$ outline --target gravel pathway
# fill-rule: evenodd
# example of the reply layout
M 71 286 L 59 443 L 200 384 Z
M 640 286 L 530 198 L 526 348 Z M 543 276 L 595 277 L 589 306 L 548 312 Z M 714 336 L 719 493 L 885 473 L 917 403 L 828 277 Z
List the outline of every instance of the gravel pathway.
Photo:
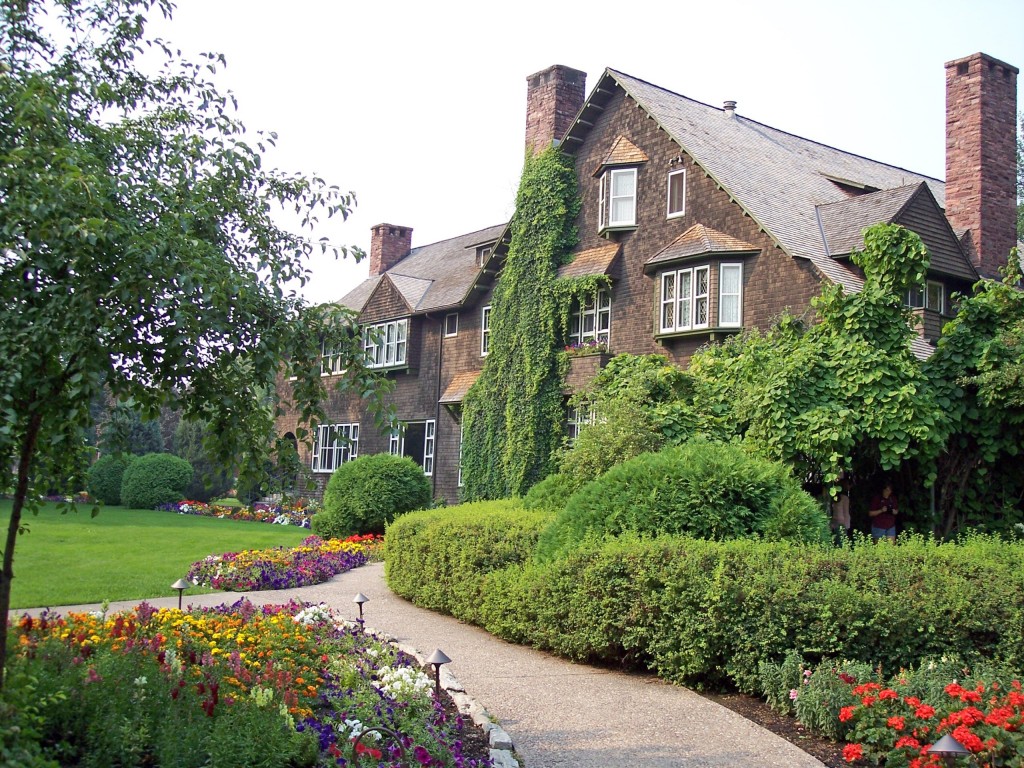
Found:
M 367 628 L 384 632 L 427 655 L 439 647 L 454 661 L 446 667 L 513 739 L 518 757 L 525 768 L 764 768 L 819 768 L 824 764 L 769 731 L 687 689 L 663 683 L 652 676 L 622 673 L 573 663 L 524 647 L 498 640 L 482 630 L 416 607 L 393 593 L 385 586 L 383 564 L 376 563 L 344 573 L 321 585 L 290 590 L 245 593 L 255 603 L 284 602 L 292 597 L 311 602 L 325 602 L 353 619 L 359 614 L 351 599 L 359 591 L 371 599 L 363 608 Z M 185 604 L 214 605 L 244 596 L 237 593 L 185 596 Z M 177 596 L 148 600 L 154 606 L 177 606 Z M 59 612 L 96 609 L 95 605 L 59 607 Z M 140 601 L 113 602 L 110 608 L 132 607 Z

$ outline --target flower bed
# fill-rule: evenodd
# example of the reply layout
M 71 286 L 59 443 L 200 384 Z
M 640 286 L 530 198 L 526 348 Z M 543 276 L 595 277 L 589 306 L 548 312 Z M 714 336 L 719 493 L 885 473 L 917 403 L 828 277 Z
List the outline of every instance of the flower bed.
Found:
M 382 544 L 382 536 L 351 536 L 343 540 L 335 539 L 323 540 L 316 536 L 308 536 L 299 547 L 289 548 L 281 547 L 212 555 L 192 564 L 186 579 L 194 584 L 219 590 L 236 591 L 267 590 L 293 588 L 321 583 L 340 573 L 368 562 L 379 550 Z
M 32 748 L 60 764 L 271 766 L 384 765 L 410 765 L 469 768 L 490 764 L 462 757 L 462 718 L 448 718 L 430 694 L 430 682 L 411 658 L 354 625 L 340 621 L 324 606 L 297 603 L 259 608 L 244 599 L 230 606 L 184 611 L 139 605 L 135 610 L 111 615 L 76 613 L 22 619 L 11 631 L 15 650 L 10 661 L 10 689 L 25 692 L 26 703 L 13 716 L 25 733 L 32 732 Z M 377 727 L 393 731 L 397 737 L 380 737 Z M 356 748 L 368 759 L 352 763 Z
M 160 505 L 158 510 L 175 512 L 179 514 L 195 515 L 237 520 L 261 522 L 282 525 L 292 525 L 306 528 L 310 528 L 310 519 L 318 511 L 315 506 L 301 501 L 294 504 L 278 504 L 256 503 L 249 507 L 239 507 L 219 505 L 190 500 L 184 500 L 176 503 Z

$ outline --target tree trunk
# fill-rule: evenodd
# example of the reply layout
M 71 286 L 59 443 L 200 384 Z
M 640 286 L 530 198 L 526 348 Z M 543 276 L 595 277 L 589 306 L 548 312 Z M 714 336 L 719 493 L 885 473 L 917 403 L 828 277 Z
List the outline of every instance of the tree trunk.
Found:
M 22 513 L 27 499 L 29 486 L 29 471 L 34 453 L 42 420 L 41 414 L 35 413 L 29 418 L 19 459 L 16 487 L 3 557 L 2 571 L 0 571 L 0 635 L 0 693 L 4 689 L 7 658 L 8 618 L 13 578 L 13 558 L 16 541 L 21 524 Z

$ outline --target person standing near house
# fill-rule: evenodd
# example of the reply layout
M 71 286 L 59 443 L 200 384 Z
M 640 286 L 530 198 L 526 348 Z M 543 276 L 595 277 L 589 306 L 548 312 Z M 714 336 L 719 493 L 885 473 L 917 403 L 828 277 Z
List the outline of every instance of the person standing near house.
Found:
M 871 532 L 874 542 L 884 537 L 894 542 L 896 535 L 896 517 L 898 513 L 898 503 L 894 495 L 891 482 L 887 480 L 884 483 L 880 494 L 873 497 L 868 513 L 871 520 Z

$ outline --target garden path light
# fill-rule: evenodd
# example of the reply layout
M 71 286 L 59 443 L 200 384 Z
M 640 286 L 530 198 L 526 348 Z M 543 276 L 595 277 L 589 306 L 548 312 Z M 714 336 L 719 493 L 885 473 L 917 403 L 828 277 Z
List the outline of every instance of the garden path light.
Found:
M 440 667 L 452 661 L 442 650 L 436 649 L 432 655 L 427 659 L 427 663 L 433 666 L 435 678 L 435 697 L 439 699 L 441 690 L 440 686 L 439 677 Z
M 371 600 L 360 592 L 355 595 L 353 602 L 357 604 L 359 609 L 359 620 L 361 624 L 363 621 L 363 605 Z
M 182 598 L 184 590 L 185 590 L 191 586 L 186 580 L 180 578 L 172 584 L 171 588 L 178 591 L 178 609 L 182 610 Z
M 931 745 L 927 754 L 943 758 L 946 764 L 947 768 L 953 768 L 956 758 L 962 756 L 970 756 L 972 753 L 957 740 L 947 733 Z

